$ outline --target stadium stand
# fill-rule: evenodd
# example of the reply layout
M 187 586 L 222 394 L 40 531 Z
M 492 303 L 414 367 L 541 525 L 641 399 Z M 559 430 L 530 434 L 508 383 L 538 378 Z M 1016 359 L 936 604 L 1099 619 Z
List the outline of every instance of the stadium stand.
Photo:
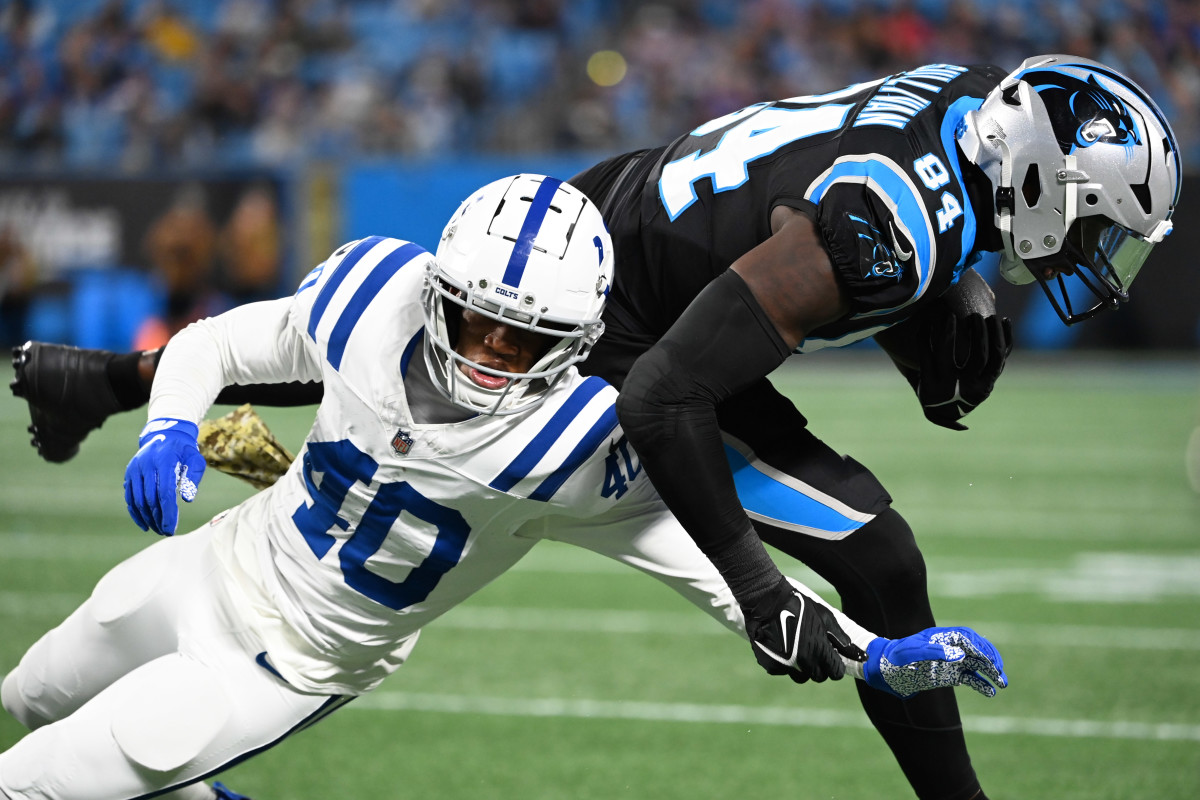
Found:
M 0 13 L 0 165 L 75 167 L 118 164 L 128 171 L 170 165 L 269 163 L 354 154 L 424 156 L 477 152 L 506 153 L 569 149 L 618 151 L 658 142 L 706 119 L 767 97 L 814 93 L 929 61 L 1017 63 L 1029 53 L 1059 51 L 1097 58 L 1132 76 L 1164 104 L 1185 147 L 1185 164 L 1200 150 L 1197 101 L 1200 96 L 1200 6 L 1186 1 L 1082 0 L 982 3 L 975 0 L 758 0 L 733 4 L 708 0 L 664 0 L 656 3 L 592 0 L 357 0 L 12 0 Z M 603 87 L 588 77 L 587 58 L 599 49 L 619 52 L 627 68 L 618 84 Z

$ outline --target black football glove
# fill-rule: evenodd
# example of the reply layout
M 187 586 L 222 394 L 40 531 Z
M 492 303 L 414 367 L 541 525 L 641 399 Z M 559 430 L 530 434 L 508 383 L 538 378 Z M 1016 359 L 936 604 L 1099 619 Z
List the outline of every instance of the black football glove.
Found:
M 967 430 L 959 420 L 989 397 L 1013 347 L 1011 320 L 1006 317 L 973 313 L 959 319 L 953 312 L 930 319 L 926 346 L 922 348 L 921 360 L 915 388 L 926 418 L 933 423 L 954 430 Z
M 797 591 L 787 579 L 783 578 L 746 617 L 746 628 L 756 660 L 771 675 L 788 675 L 795 682 L 837 680 L 845 675 L 845 667 L 838 653 L 853 660 L 866 661 L 866 654 L 853 643 L 827 607 Z

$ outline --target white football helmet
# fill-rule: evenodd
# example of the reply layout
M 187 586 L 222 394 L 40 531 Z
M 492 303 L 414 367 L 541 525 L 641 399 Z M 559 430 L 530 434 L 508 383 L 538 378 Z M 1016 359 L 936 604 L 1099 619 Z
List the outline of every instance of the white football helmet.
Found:
M 1072 324 L 1128 299 L 1128 289 L 1152 248 L 1170 232 L 1181 181 L 1180 153 L 1169 123 L 1152 99 L 1129 78 L 1095 61 L 1064 55 L 1045 55 L 1028 59 L 989 93 L 979 110 L 968 112 L 955 134 L 966 158 L 984 170 L 994 189 L 995 222 L 1003 242 L 1000 272 L 1011 283 L 1039 282 L 1064 323 Z M 1077 282 L 1095 295 L 1090 306 L 1075 310 L 1081 292 L 1067 292 Z M 1068 283 L 1061 274 L 1049 281 L 1043 278 L 1045 267 L 1072 270 L 1078 280 Z
M 546 392 L 570 366 L 585 359 L 604 329 L 601 317 L 613 275 L 613 245 L 598 209 L 578 188 L 544 175 L 523 174 L 500 179 L 479 189 L 462 203 L 445 227 L 435 258 L 428 267 L 423 298 L 426 331 L 424 354 L 435 384 L 453 403 L 472 411 L 498 416 L 528 410 L 543 401 Z M 487 368 L 460 355 L 455 349 L 462 309 L 469 309 L 509 325 L 554 338 L 548 351 L 524 374 Z M 477 385 L 459 367 L 465 365 L 487 375 L 509 379 L 502 388 L 490 389 Z

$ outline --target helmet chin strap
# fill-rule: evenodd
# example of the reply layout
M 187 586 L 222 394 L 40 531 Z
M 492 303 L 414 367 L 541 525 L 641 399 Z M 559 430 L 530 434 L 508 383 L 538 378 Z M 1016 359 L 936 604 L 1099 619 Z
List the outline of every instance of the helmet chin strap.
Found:
M 1001 276 L 1009 283 L 1019 285 L 1027 284 L 1035 280 L 1034 275 L 1017 255 L 1014 248 L 1013 217 L 1015 199 L 1013 195 L 1012 175 L 1013 171 L 1011 150 L 1004 139 L 997 137 L 995 141 L 1002 154 L 1000 160 L 1001 174 L 994 199 L 994 218 L 996 226 L 1000 232 L 1004 251 L 999 264 Z M 1004 202 L 1004 194 L 1008 195 L 1008 202 Z
M 1087 180 L 1087 176 L 1078 171 L 1077 157 L 1073 154 L 1064 156 L 1062 170 L 1056 175 L 1060 183 L 1064 183 L 1065 197 L 1064 220 L 1063 231 L 1070 231 L 1078 215 L 1078 180 Z
M 1013 245 L 1013 203 L 1006 202 L 1005 195 L 1012 197 L 1012 162 L 1011 151 L 1005 139 L 997 136 L 989 138 L 1002 153 L 999 159 L 1001 175 L 993 195 L 994 223 L 1000 234 L 1003 251 L 999 265 L 1001 274 L 1007 282 L 1017 284 L 1029 283 L 1034 280 L 1033 275 L 1016 255 Z M 977 111 L 969 111 L 964 118 L 965 123 L 957 137 L 960 148 L 968 161 L 981 167 L 988 175 L 992 173 L 993 167 L 984 165 L 983 143 Z

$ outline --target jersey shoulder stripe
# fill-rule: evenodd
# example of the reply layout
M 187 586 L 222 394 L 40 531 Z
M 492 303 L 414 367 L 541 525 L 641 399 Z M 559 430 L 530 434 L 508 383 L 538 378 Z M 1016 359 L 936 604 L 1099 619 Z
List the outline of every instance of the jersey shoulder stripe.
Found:
M 414 262 L 425 263 L 421 257 L 430 255 L 421 245 L 373 235 L 343 248 L 344 256 L 337 260 L 337 254 L 323 265 L 322 273 L 308 276 L 297 293 L 295 311 L 298 325 L 324 354 L 324 358 L 334 370 L 341 370 L 353 333 L 358 330 L 372 305 L 403 267 Z M 311 286 L 317 287 L 308 309 L 302 293 Z M 388 289 L 392 294 L 410 292 L 409 282 Z
M 863 184 L 880 198 L 898 221 L 901 229 L 914 242 L 915 256 L 913 265 L 918 275 L 918 286 L 912 297 L 901 306 L 910 304 L 920 297 L 928 287 L 931 270 L 937 259 L 937 245 L 935 233 L 917 188 L 907 172 L 888 157 L 879 154 L 842 156 L 813 182 L 805 193 L 805 199 L 818 204 L 832 185 L 843 182 Z M 868 313 L 862 316 L 875 316 L 894 313 L 897 307 Z
M 488 485 L 493 489 L 508 492 L 533 473 L 546 457 L 554 445 L 561 443 L 568 430 L 592 401 L 606 389 L 611 389 L 610 385 L 601 378 L 593 376 L 582 381 L 561 404 L 533 438 L 528 443 Z M 599 417 L 580 438 L 570 452 L 533 491 L 530 496 L 543 501 L 549 500 L 570 475 L 581 466 L 604 438 L 616 428 L 615 391 L 611 397 Z
M 381 260 L 363 281 L 353 295 L 332 330 L 326 352 L 326 357 L 335 369 L 339 368 L 351 333 L 368 306 L 382 288 L 395 274 L 402 267 L 411 262 L 413 258 L 426 251 L 420 246 L 413 243 L 408 243 L 398 248 Z
M 359 241 L 348 254 L 343 257 L 319 291 L 310 313 L 307 331 L 310 337 L 314 339 L 317 325 L 327 308 L 337 290 L 344 281 L 358 261 L 379 243 L 384 237 L 372 236 Z M 306 283 L 300 289 L 306 288 L 312 283 Z M 314 278 L 314 282 L 320 278 L 319 274 Z
M 572 451 L 565 461 L 531 493 L 530 498 L 547 503 L 571 475 L 575 473 L 583 464 L 615 430 L 618 424 L 615 405 L 609 405 Z

